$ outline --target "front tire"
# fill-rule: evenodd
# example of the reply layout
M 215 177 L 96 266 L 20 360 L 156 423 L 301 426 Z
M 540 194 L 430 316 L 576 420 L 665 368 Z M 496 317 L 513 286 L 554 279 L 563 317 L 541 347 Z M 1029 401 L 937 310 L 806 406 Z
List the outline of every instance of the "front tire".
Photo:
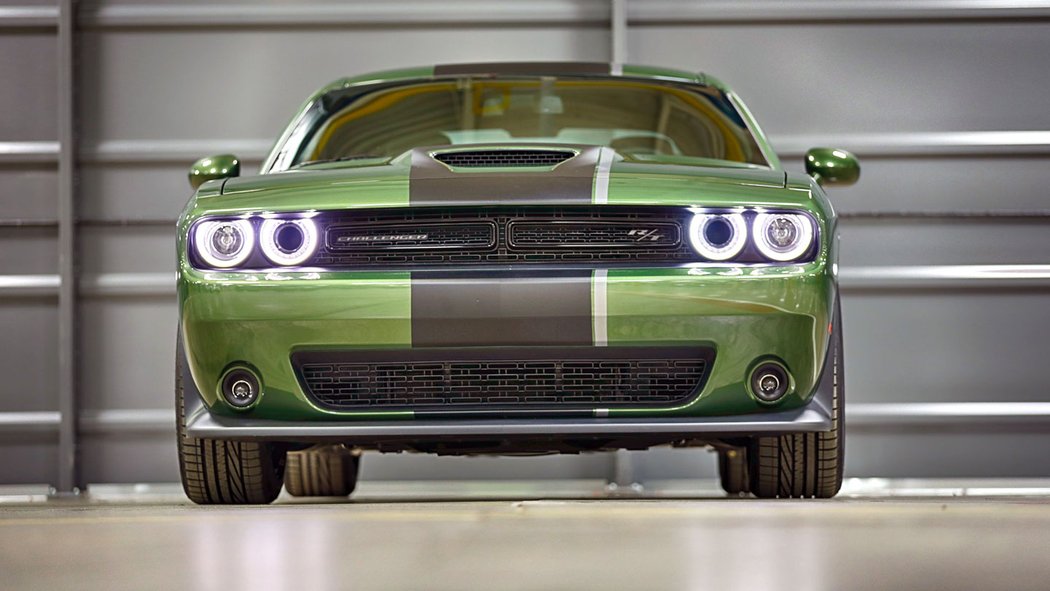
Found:
M 180 474 L 184 492 L 196 504 L 267 504 L 276 499 L 282 488 L 286 452 L 276 444 L 269 442 L 243 442 L 189 437 L 185 430 L 185 396 L 183 378 L 183 362 L 180 341 L 176 362 L 176 418 Z
M 360 462 L 360 456 L 352 450 L 342 445 L 322 445 L 299 451 L 289 452 L 285 474 L 285 487 L 290 495 L 298 497 L 318 496 L 335 497 L 347 497 L 354 491 L 357 482 Z
M 739 496 L 749 492 L 747 453 L 747 447 L 735 447 L 735 448 L 718 451 L 718 459 L 720 482 L 722 488 L 728 495 Z
M 841 313 L 839 305 L 836 301 L 834 328 L 837 333 L 832 350 L 832 429 L 826 432 L 805 433 L 753 438 L 747 452 L 751 493 L 760 498 L 831 498 L 837 494 L 842 485 L 844 456 L 844 382 Z

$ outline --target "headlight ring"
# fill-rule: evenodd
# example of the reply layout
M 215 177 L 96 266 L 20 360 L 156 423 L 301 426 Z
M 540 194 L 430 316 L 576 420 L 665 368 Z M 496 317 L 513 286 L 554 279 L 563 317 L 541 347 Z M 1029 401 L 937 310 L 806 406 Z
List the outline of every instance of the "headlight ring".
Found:
M 292 266 L 301 264 L 309 259 L 315 253 L 318 243 L 318 231 L 315 222 L 310 219 L 265 219 L 260 226 L 260 246 L 265 257 L 272 263 L 283 266 Z
M 752 223 L 752 234 L 756 247 L 763 256 L 777 262 L 789 262 L 797 259 L 809 251 L 812 245 L 814 233 L 813 225 L 809 217 L 801 214 L 783 213 L 758 213 Z
M 699 213 L 694 216 L 690 224 L 689 236 L 692 247 L 699 254 L 705 258 L 714 261 L 726 261 L 738 255 L 744 248 L 747 243 L 747 225 L 742 214 L 738 213 L 717 214 L 713 213 Z
M 199 223 L 194 230 L 194 244 L 196 252 L 203 262 L 212 267 L 219 268 L 229 268 L 237 266 L 246 261 L 253 251 L 255 238 L 254 230 L 250 221 L 243 219 L 235 220 L 205 221 Z

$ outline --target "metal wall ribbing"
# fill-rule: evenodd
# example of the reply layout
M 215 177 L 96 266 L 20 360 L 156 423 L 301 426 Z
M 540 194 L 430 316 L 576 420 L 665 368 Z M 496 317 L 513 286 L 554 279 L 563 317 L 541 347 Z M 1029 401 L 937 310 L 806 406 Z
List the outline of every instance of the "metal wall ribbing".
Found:
M 232 150 L 253 167 L 304 95 L 332 78 L 369 70 L 441 62 L 492 60 L 626 60 L 713 72 L 736 88 L 765 126 L 789 168 L 800 169 L 803 150 L 816 144 L 851 148 L 862 158 L 862 183 L 830 192 L 842 221 L 850 439 L 847 471 L 854 475 L 966 476 L 1047 474 L 1050 464 L 1040 452 L 1050 438 L 1050 398 L 1042 384 L 1050 345 L 1043 335 L 1050 313 L 1050 205 L 1045 197 L 1050 156 L 1050 83 L 1043 57 L 1050 53 L 1050 2 L 887 2 L 851 0 L 709 2 L 621 0 L 542 0 L 537 2 L 287 3 L 125 3 L 0 4 L 0 172 L 0 473 L 0 483 L 49 483 L 64 491 L 87 482 L 155 481 L 176 479 L 171 413 L 175 322 L 173 222 L 188 196 L 185 168 L 199 156 Z M 638 480 L 713 475 L 711 457 L 703 452 L 666 450 L 648 453 L 507 460 L 369 456 L 365 478 L 605 477 Z

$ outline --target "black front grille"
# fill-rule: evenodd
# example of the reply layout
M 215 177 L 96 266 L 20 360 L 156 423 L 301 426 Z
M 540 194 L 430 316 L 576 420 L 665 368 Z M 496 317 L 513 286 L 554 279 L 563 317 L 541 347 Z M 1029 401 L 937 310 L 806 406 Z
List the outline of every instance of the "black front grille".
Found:
M 686 209 L 659 207 L 574 206 L 552 207 L 521 206 L 515 207 L 443 208 L 422 208 L 357 211 L 335 214 L 327 219 L 324 245 L 310 262 L 310 266 L 338 269 L 423 268 L 456 266 L 578 264 L 591 266 L 672 265 L 701 261 L 684 238 L 690 214 Z
M 558 247 L 573 248 L 627 248 L 632 249 L 673 248 L 680 243 L 679 226 L 675 223 L 643 222 L 578 221 L 568 220 L 536 221 L 510 221 L 508 231 L 511 247 L 528 249 Z
M 575 152 L 564 150 L 500 149 L 502 150 L 480 150 L 447 152 L 435 154 L 435 159 L 453 168 L 489 167 L 548 167 L 557 165 L 575 156 Z
M 326 248 L 332 252 L 347 252 L 419 249 L 461 249 L 465 250 L 488 249 L 494 247 L 496 236 L 496 225 L 490 221 L 474 223 L 425 223 L 371 224 L 337 225 L 329 228 L 326 234 Z
M 582 409 L 628 407 L 667 407 L 682 404 L 694 397 L 702 386 L 713 357 L 711 349 L 692 347 L 586 347 L 552 348 L 535 347 L 503 349 L 413 349 L 395 351 L 299 352 L 292 359 L 306 393 L 323 407 L 340 410 L 401 409 L 434 409 L 476 411 L 497 411 L 523 409 Z

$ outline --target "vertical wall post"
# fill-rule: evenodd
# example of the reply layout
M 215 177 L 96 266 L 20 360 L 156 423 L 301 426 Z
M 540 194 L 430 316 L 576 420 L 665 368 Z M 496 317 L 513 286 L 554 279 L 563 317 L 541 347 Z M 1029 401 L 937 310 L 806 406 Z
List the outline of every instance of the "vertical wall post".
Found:
M 58 298 L 58 408 L 60 415 L 58 454 L 57 493 L 61 495 L 78 493 L 81 486 L 77 453 L 78 386 L 77 357 L 77 292 L 75 168 L 76 164 L 75 107 L 75 46 L 76 0 L 59 0 L 59 12 L 57 32 L 57 52 L 58 100 L 57 127 L 59 147 L 58 168 L 58 269 L 60 283 Z
M 615 64 L 624 64 L 627 60 L 627 0 L 611 0 L 612 4 L 611 9 L 611 62 Z

